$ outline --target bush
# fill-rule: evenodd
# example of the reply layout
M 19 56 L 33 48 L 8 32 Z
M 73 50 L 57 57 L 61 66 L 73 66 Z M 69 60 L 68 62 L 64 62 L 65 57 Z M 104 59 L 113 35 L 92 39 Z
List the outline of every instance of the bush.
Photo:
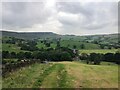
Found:
M 89 55 L 85 53 L 83 53 L 79 56 L 80 60 L 88 60 L 89 59 Z
M 72 59 L 71 55 L 67 52 L 63 52 L 62 54 L 61 52 L 61 61 L 72 61 Z
M 91 53 L 90 56 L 90 61 L 94 63 L 95 65 L 99 65 L 101 61 L 101 55 L 96 53 Z
M 114 58 L 114 59 L 116 63 L 116 64 L 120 64 L 120 53 L 115 53 Z
M 104 56 L 104 61 L 110 62 L 114 62 L 114 54 L 112 53 L 106 53 Z

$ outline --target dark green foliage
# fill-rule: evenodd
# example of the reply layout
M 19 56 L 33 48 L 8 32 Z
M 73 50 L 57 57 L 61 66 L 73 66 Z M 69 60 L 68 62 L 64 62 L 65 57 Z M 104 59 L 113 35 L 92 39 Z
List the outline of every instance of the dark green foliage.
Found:
M 11 52 L 10 54 L 10 58 L 16 58 L 17 56 L 15 52 Z
M 95 65 L 99 65 L 101 61 L 101 57 L 100 54 L 92 53 L 90 55 L 90 61 L 94 63 Z
M 53 48 L 49 48 L 45 51 L 50 51 L 55 50 Z
M 2 65 L 6 64 L 8 62 L 6 60 L 2 59 Z
M 60 46 L 60 41 L 57 41 L 57 48 L 61 47 Z
M 101 44 L 100 47 L 102 49 L 104 49 L 105 46 Z
M 92 63 L 96 65 L 99 65 L 102 60 L 102 55 L 101 54 L 93 53 L 92 53 L 89 55 L 85 53 L 83 53 L 80 55 L 80 59 L 86 61 L 87 64 Z
M 25 57 L 25 56 L 24 52 L 21 52 L 17 53 L 17 58 L 22 59 L 26 58 Z
M 97 44 L 98 44 L 98 41 L 95 41 L 92 43 Z
M 11 44 L 15 44 L 15 41 L 11 40 L 7 40 L 6 43 Z
M 114 54 L 112 53 L 106 53 L 104 56 L 104 60 L 108 62 L 114 62 L 115 61 L 114 58 Z
M 81 49 L 85 49 L 85 45 L 83 44 L 81 44 L 80 47 Z
M 87 64 L 90 63 L 96 64 L 100 64 L 101 61 L 112 62 L 119 64 L 120 64 L 120 53 L 116 52 L 118 53 L 113 54 L 115 53 L 112 53 L 101 54 L 97 53 L 90 53 L 90 55 L 83 53 L 80 55 L 80 60 L 83 60 L 87 62 Z
M 65 47 L 60 47 L 59 51 L 60 49 L 60 51 L 64 51 L 68 52 L 71 56 L 73 58 L 76 56 L 78 56 L 78 52 L 76 50 L 76 54 L 74 53 L 72 49 Z
M 29 59 L 32 58 L 32 53 L 30 52 L 25 52 L 24 54 L 25 58 Z
M 9 58 L 10 55 L 8 51 L 2 51 L 2 58 Z
M 79 56 L 80 60 L 88 60 L 89 59 L 89 55 L 85 53 L 83 53 Z
M 67 52 L 61 52 L 60 55 L 60 61 L 72 61 L 72 59 L 69 53 Z
M 51 52 L 48 54 L 47 55 L 48 58 L 46 58 L 47 60 L 52 61 L 71 61 L 72 59 L 71 55 L 67 52 L 61 52 L 57 51 L 55 52 Z
M 115 62 L 118 64 L 120 64 L 120 53 L 115 53 L 114 58 Z
M 75 45 L 73 45 L 73 49 L 76 49 L 78 47 Z
M 18 45 L 21 47 L 21 50 L 33 51 L 40 50 L 36 47 L 37 43 L 33 41 L 28 41 L 26 42 L 25 42 L 21 44 Z
M 44 44 L 47 46 L 45 47 L 50 47 L 51 44 L 49 43 Z

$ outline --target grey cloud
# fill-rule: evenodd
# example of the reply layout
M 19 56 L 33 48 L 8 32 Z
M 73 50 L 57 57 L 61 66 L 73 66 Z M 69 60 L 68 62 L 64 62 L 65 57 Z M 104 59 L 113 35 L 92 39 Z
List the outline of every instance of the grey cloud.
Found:
M 75 14 L 79 15 L 80 14 L 84 16 L 85 18 L 82 19 L 82 23 L 80 19 L 78 20 L 81 22 L 77 22 L 78 27 L 80 27 L 86 29 L 93 30 L 102 28 L 106 27 L 110 25 L 116 25 L 117 19 L 117 3 L 113 2 L 103 2 L 99 3 L 95 2 L 83 3 L 83 4 L 79 2 L 59 2 L 61 3 L 57 3 L 57 6 L 58 12 L 63 12 Z M 68 19 L 64 18 L 66 19 L 60 19 L 60 22 L 63 23 L 64 26 L 69 24 L 72 25 L 74 28 L 75 26 L 74 21 L 73 23 L 71 22 L 69 23 L 69 18 L 67 22 L 66 20 Z M 98 24 L 94 24 L 95 21 Z M 113 23 L 115 24 L 112 24 Z
M 105 32 L 106 29 L 103 29 L 110 27 L 111 31 L 112 29 L 112 27 L 117 27 L 118 17 L 117 19 L 118 13 L 117 8 L 118 10 L 117 3 L 118 2 L 104 2 L 100 3 L 94 2 L 83 3 L 79 2 L 56 2 L 56 3 L 55 7 L 52 8 L 46 7 L 46 3 L 40 2 L 5 2 L 3 3 L 2 4 L 2 18 L 3 28 L 8 29 L 14 29 L 14 30 L 18 29 L 20 30 L 28 28 L 32 30 L 34 29 L 33 26 L 35 25 L 39 27 L 40 24 L 43 28 L 47 29 L 45 28 L 52 30 L 51 25 L 56 27 L 57 25 L 57 29 L 60 30 L 61 33 L 76 33 L 81 31 L 79 30 L 84 30 L 90 32 L 92 32 L 92 29 L 95 33 L 98 30 L 102 32 Z M 53 21 L 60 23 L 58 24 L 62 24 L 60 26 L 55 23 L 54 24 L 54 25 L 50 23 L 51 22 L 55 22 Z M 59 13 L 63 12 L 62 13 L 64 14 L 60 16 Z M 44 26 L 47 25 L 49 26 Z M 49 25 L 48 23 L 49 22 Z M 39 28 L 38 29 L 39 31 Z M 57 33 L 57 30 L 56 31 Z
M 57 6 L 58 11 L 61 11 L 68 12 L 76 14 L 81 13 L 88 16 L 88 15 L 92 15 L 94 13 L 92 12 L 87 8 L 86 8 L 83 6 L 82 5 L 80 2 L 59 2 L 58 1 Z
M 44 8 L 44 3 L 40 2 L 39 3 L 37 2 L 4 2 L 2 5 L 2 15 L 3 29 L 4 27 L 7 28 L 11 29 L 20 28 L 30 27 L 34 24 L 39 23 L 44 23 L 50 15 L 51 13 Z

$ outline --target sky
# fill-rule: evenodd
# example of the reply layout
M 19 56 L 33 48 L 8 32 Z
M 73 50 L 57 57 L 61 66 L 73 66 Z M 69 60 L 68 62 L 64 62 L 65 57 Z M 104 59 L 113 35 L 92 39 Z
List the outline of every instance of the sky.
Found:
M 74 1 L 67 2 L 52 0 L 47 1 L 31 2 L 33 1 L 27 2 L 16 2 L 13 0 L 15 2 L 2 2 L 2 4 L 0 4 L 2 8 L 0 11 L 2 18 L 1 22 L 0 22 L 2 26 L 1 30 L 13 31 L 20 32 L 53 32 L 59 34 L 65 34 L 84 35 L 103 34 L 117 33 L 118 31 L 118 2 L 104 2 L 101 0 L 99 1 L 101 2 L 90 1 L 92 2 L 86 2 Z

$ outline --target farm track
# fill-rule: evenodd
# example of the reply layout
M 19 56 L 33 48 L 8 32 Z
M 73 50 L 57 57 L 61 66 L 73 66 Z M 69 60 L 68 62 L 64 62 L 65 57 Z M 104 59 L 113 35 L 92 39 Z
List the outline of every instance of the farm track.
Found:
M 55 64 L 55 67 L 53 71 L 52 69 L 52 72 L 48 75 L 46 76 L 42 83 L 41 88 L 47 88 L 45 87 L 49 88 L 53 88 L 54 86 L 54 88 L 63 87 L 63 88 L 67 86 L 68 86 L 67 83 L 67 71 L 65 70 L 65 66 L 62 64 Z
M 40 86 L 41 86 L 44 79 L 51 73 L 53 72 L 51 71 L 54 71 L 56 67 L 56 64 L 52 64 L 54 65 L 51 65 L 45 69 L 43 71 L 38 77 L 39 78 L 35 78 L 38 79 L 34 82 L 33 87 L 34 88 L 40 88 Z
M 51 62 L 53 63 L 45 64 L 39 64 L 37 63 L 32 65 L 28 67 L 24 67 L 17 71 L 10 73 L 7 77 L 3 79 L 2 84 L 3 84 L 3 88 L 76 88 L 92 88 L 90 87 L 97 88 L 117 88 L 118 86 L 118 76 L 117 71 L 118 73 L 118 67 L 116 66 L 97 65 L 89 65 L 81 63 L 75 62 Z

